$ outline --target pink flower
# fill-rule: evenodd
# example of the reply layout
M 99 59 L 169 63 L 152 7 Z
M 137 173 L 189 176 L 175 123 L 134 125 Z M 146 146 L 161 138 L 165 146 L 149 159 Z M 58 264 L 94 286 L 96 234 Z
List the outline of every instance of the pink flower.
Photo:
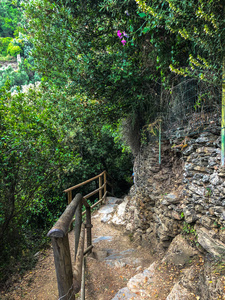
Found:
M 122 32 L 121 34 L 120 30 L 117 31 L 117 35 L 121 40 L 122 38 Z
M 122 39 L 121 42 L 123 45 L 124 46 L 126 42 L 126 40 Z

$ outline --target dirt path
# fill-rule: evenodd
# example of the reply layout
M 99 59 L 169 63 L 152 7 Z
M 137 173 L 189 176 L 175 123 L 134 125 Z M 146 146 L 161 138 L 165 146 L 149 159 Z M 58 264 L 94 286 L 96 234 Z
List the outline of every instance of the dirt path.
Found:
M 149 251 L 145 249 L 135 247 L 130 240 L 129 236 L 124 235 L 122 231 L 114 227 L 101 222 L 101 216 L 96 212 L 92 216 L 93 228 L 92 234 L 94 246 L 94 257 L 99 258 L 97 260 L 89 256 L 86 261 L 87 265 L 86 272 L 86 299 L 94 300 L 101 299 L 112 299 L 118 290 L 126 285 L 127 281 L 133 276 L 145 268 L 149 266 L 153 259 Z M 25 276 L 18 281 L 5 292 L 0 294 L 0 299 L 7 299 L 14 300 L 21 299 L 54 300 L 58 299 L 57 283 L 54 265 L 54 260 L 52 246 L 43 252 L 40 252 L 38 262 L 33 270 L 27 272 Z M 70 231 L 69 236 L 71 248 L 71 255 L 73 261 L 74 246 L 74 234 Z
M 126 287 L 129 279 L 136 275 L 137 278 L 145 276 L 139 274 L 147 269 L 151 264 L 159 258 L 151 256 L 150 249 L 140 247 L 131 242 L 130 237 L 117 228 L 101 222 L 101 215 L 96 211 L 92 217 L 93 229 L 92 234 L 94 249 L 92 256 L 87 257 L 86 262 L 86 300 L 112 300 L 119 290 Z M 35 299 L 40 300 L 58 300 L 58 295 L 57 282 L 55 273 L 53 253 L 52 248 L 50 248 L 40 253 L 36 267 L 25 275 L 20 281 L 15 283 L 7 292 L 0 294 L 0 299 L 9 300 L 27 299 L 31 300 Z M 140 285 L 134 280 L 133 287 L 137 286 L 135 299 L 156 299 L 165 300 L 180 274 L 180 270 L 174 266 L 158 263 L 156 268 L 152 272 L 152 277 L 146 276 Z M 71 250 L 72 262 L 74 253 L 74 235 L 72 231 L 69 235 Z M 122 291 L 121 297 L 116 299 L 132 299 L 126 297 Z M 142 296 L 142 287 L 147 291 L 147 296 Z
M 109 225 L 101 223 L 101 217 L 97 214 L 93 220 L 93 224 L 95 228 L 93 237 L 94 247 L 94 257 L 98 258 L 97 260 L 91 257 L 87 257 L 87 271 L 86 298 L 92 300 L 111 300 L 117 291 L 125 286 L 130 278 L 148 266 L 153 262 L 153 258 L 149 251 L 140 247 L 136 247 L 130 240 L 129 236 L 124 234 L 121 230 Z M 107 237 L 107 239 L 101 239 L 101 237 Z

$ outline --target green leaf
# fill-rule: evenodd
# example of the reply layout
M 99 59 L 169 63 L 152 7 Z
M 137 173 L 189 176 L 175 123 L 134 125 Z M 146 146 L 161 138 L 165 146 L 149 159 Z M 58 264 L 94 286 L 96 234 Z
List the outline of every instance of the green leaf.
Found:
M 147 15 L 146 14 L 142 12 L 137 14 L 142 18 L 143 18 Z

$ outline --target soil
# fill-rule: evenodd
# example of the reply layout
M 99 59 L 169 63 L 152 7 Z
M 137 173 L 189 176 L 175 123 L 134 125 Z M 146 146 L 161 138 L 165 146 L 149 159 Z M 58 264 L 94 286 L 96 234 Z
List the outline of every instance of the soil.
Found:
M 101 223 L 101 217 L 96 211 L 92 217 L 93 229 L 92 233 L 94 249 L 92 255 L 86 257 L 86 270 L 85 295 L 88 300 L 111 300 L 121 288 L 126 287 L 129 279 L 151 265 L 155 261 L 159 261 L 153 279 L 150 285 L 147 280 L 143 284 L 136 293 L 139 299 L 156 299 L 165 300 L 182 271 L 179 267 L 160 263 L 160 257 L 153 256 L 149 248 L 144 248 L 134 244 L 131 240 L 131 237 L 123 233 L 121 229 L 105 224 Z M 54 264 L 54 260 L 52 247 L 39 253 L 38 263 L 35 268 L 27 273 L 10 287 L 1 292 L 0 299 L 9 300 L 27 299 L 31 300 L 35 299 L 40 300 L 54 300 L 59 299 L 58 294 L 57 283 Z M 74 236 L 73 231 L 69 233 L 69 237 L 71 248 L 71 253 L 72 259 L 74 254 Z M 141 288 L 148 289 L 148 297 L 141 298 Z M 197 265 L 201 266 L 201 257 L 196 259 L 193 263 Z M 117 256 L 117 260 L 109 259 L 112 252 Z M 111 237 L 97 242 L 94 240 L 100 237 Z M 120 255 L 124 250 L 126 254 L 124 258 L 120 258 Z M 197 298 L 193 294 L 193 300 Z

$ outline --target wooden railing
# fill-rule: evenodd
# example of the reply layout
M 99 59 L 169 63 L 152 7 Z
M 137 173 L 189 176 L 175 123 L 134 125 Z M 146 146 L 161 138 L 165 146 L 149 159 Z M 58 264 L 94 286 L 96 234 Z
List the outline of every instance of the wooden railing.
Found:
M 55 266 L 58 284 L 59 300 L 66 300 L 75 299 L 75 295 L 81 290 L 81 300 L 85 299 L 84 284 L 84 256 L 92 251 L 93 246 L 92 243 L 92 236 L 91 229 L 93 226 L 91 223 L 91 209 L 100 203 L 105 200 L 107 194 L 113 194 L 113 190 L 110 192 L 107 191 L 107 185 L 112 186 L 112 184 L 107 181 L 107 173 L 105 171 L 100 174 L 86 181 L 65 190 L 68 195 L 68 205 L 64 212 L 46 236 L 51 237 L 54 255 Z M 72 201 L 72 190 L 82 186 L 96 179 L 99 179 L 99 188 L 90 193 L 83 198 L 81 194 L 77 194 Z M 69 244 L 68 233 L 74 220 L 74 214 L 75 216 L 75 223 L 74 227 L 75 239 L 75 260 L 74 271 L 72 267 L 70 249 Z M 91 206 L 88 203 L 86 199 L 99 192 L 99 199 L 95 204 Z M 85 227 L 87 236 L 86 241 L 87 247 L 84 251 Z M 82 215 L 86 214 L 86 220 L 85 225 L 82 221 Z M 85 205 L 85 210 L 82 214 L 82 206 Z

